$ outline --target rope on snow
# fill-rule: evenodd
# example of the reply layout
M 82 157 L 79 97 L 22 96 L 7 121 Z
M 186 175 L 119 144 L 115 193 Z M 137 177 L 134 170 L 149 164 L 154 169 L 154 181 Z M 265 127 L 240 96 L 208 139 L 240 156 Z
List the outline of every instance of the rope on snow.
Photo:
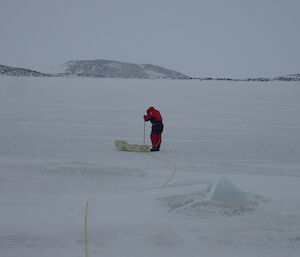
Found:
M 84 228 L 84 236 L 85 252 L 85 257 L 88 257 L 88 238 L 87 225 L 88 209 L 88 201 L 86 204 L 85 213 Z
M 176 165 L 175 165 L 169 161 L 161 158 L 149 152 L 147 152 L 147 154 L 156 159 L 158 159 L 165 163 L 169 164 L 172 168 L 172 172 L 170 176 L 168 178 L 160 187 L 160 188 L 164 188 L 167 184 L 169 184 L 174 177 L 175 177 L 176 171 Z

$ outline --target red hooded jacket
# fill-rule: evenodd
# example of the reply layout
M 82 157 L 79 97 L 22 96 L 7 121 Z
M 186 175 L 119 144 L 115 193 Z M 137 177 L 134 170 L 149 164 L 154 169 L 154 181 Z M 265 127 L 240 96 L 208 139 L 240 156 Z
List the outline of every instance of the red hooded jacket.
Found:
M 157 122 L 162 121 L 162 118 L 160 112 L 153 107 L 149 107 L 147 111 L 147 115 L 144 115 L 144 119 L 145 121 L 149 121 L 150 119 L 151 123 L 153 123 Z

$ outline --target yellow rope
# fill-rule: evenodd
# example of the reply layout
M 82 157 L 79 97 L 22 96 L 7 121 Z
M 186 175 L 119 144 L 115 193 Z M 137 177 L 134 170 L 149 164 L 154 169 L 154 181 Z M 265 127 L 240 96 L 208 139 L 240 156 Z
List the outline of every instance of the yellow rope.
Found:
M 88 239 L 87 224 L 88 208 L 88 201 L 86 204 L 85 215 L 84 230 L 84 234 L 85 250 L 85 257 L 88 257 Z
M 173 165 L 172 169 L 173 167 L 173 170 L 171 176 L 164 182 L 166 183 L 164 183 L 159 187 L 163 188 L 168 184 L 169 184 L 174 177 L 176 173 L 176 165 Z
M 166 163 L 170 165 L 171 165 L 172 169 L 172 173 L 168 179 L 160 186 L 160 188 L 164 188 L 167 184 L 169 184 L 171 180 L 175 177 L 176 171 L 176 165 L 174 165 L 169 161 L 161 158 L 149 152 L 148 151 L 148 155 L 149 155 L 154 158 L 157 159 L 161 160 L 161 161 Z

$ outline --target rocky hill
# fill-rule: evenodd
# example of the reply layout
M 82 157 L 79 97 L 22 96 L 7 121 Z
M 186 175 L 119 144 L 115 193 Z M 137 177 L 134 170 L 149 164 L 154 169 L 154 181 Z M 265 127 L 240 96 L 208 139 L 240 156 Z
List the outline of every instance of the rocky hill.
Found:
M 13 76 L 29 76 L 40 77 L 51 76 L 51 75 L 43 73 L 28 69 L 21 68 L 15 67 L 11 67 L 3 65 L 0 65 L 0 75 Z
M 182 78 L 186 79 L 190 77 L 176 71 L 170 70 L 159 66 L 147 64 L 137 64 L 129 63 L 107 60 L 79 60 L 77 61 L 70 61 L 65 63 L 56 71 L 56 75 L 79 76 L 87 77 L 108 78 L 127 78 L 150 79 L 175 79 Z

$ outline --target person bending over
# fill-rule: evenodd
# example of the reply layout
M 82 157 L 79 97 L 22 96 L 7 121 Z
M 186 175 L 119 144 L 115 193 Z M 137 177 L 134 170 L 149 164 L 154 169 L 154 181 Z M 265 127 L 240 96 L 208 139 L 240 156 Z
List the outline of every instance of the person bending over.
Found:
M 161 135 L 163 131 L 164 126 L 162 121 L 162 117 L 159 111 L 157 110 L 153 107 L 149 107 L 147 110 L 147 115 L 144 115 L 144 119 L 145 121 L 149 121 L 152 123 L 152 127 L 150 137 L 152 145 L 151 151 L 159 151 L 162 142 L 162 138 Z

